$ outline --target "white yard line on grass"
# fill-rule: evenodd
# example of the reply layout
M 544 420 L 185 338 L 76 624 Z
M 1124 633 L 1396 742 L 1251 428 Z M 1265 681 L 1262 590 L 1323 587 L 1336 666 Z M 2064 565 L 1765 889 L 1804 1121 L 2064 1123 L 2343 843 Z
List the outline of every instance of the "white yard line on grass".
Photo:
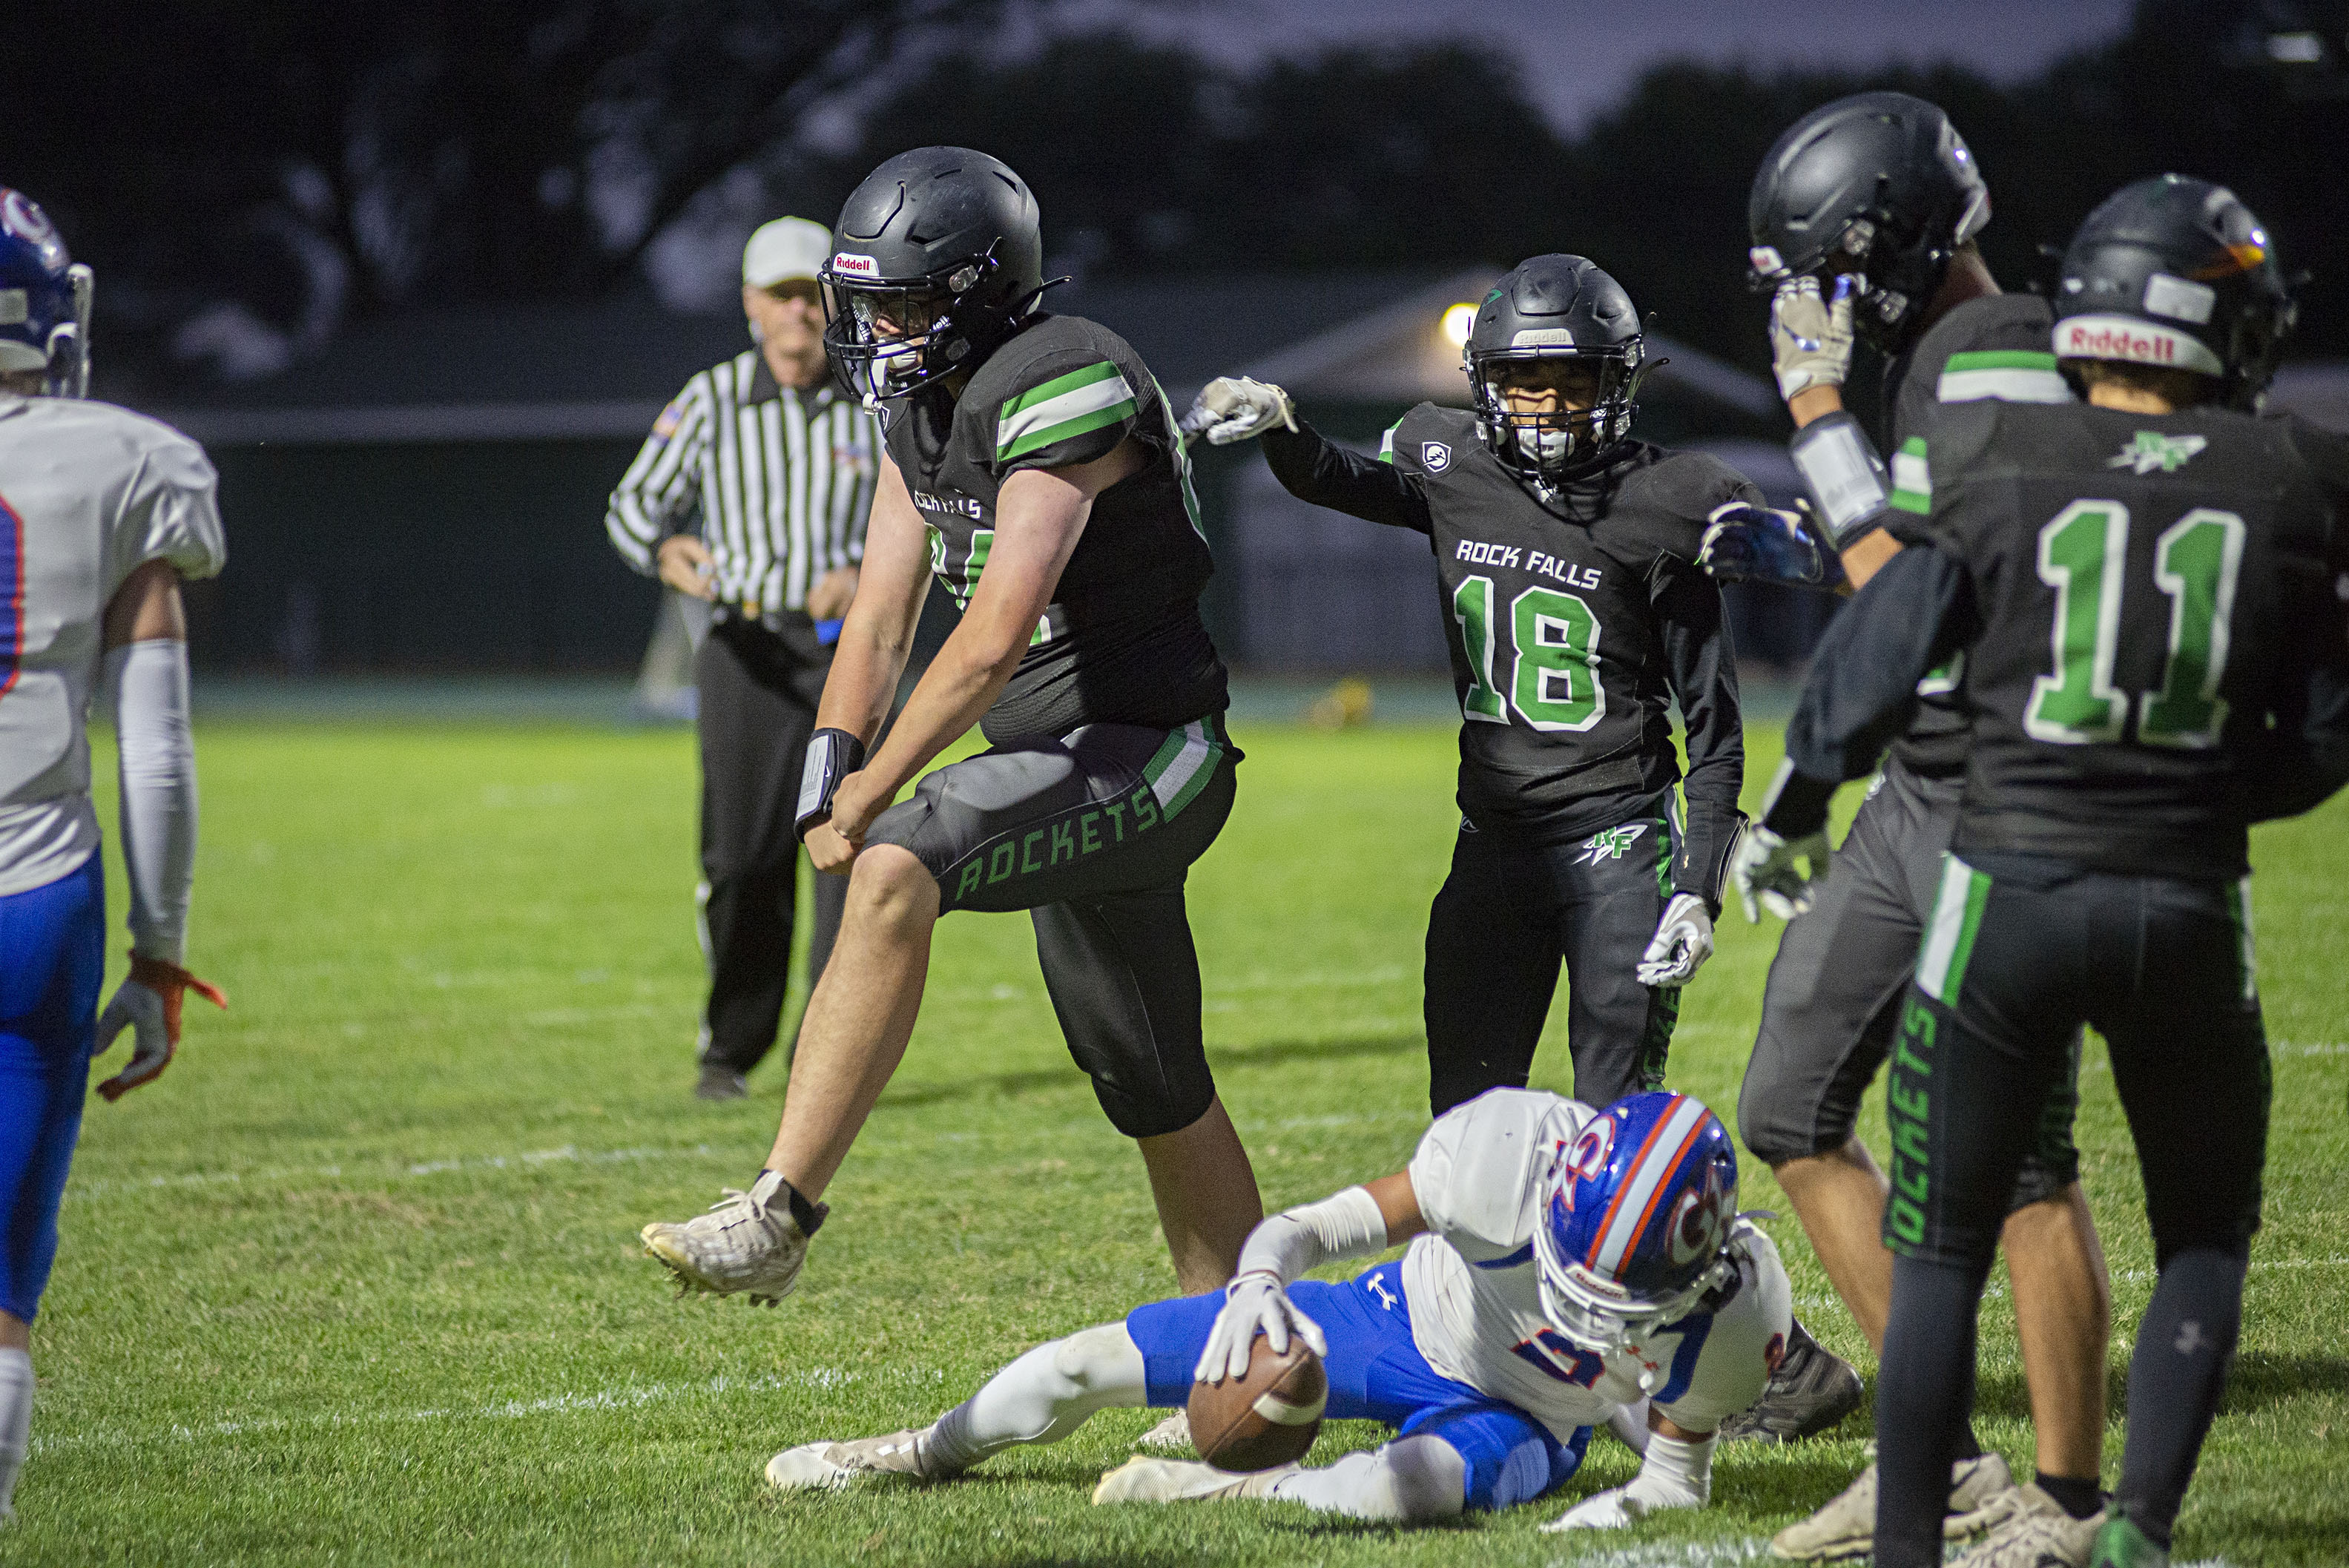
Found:
M 216 1422 L 196 1427 L 177 1424 L 144 1430 L 113 1430 L 32 1439 L 33 1452 L 50 1452 L 90 1447 L 118 1447 L 156 1440 L 192 1441 L 256 1433 L 478 1419 L 492 1420 L 633 1408 L 679 1398 L 765 1393 L 798 1388 L 832 1389 L 868 1381 L 866 1372 L 819 1366 L 789 1374 L 743 1377 L 723 1374 L 703 1382 L 629 1386 L 537 1398 L 498 1401 L 483 1405 L 395 1411 L 329 1412 L 303 1417 L 269 1417 Z M 907 1367 L 892 1371 L 888 1380 L 934 1384 L 945 1381 L 942 1370 Z

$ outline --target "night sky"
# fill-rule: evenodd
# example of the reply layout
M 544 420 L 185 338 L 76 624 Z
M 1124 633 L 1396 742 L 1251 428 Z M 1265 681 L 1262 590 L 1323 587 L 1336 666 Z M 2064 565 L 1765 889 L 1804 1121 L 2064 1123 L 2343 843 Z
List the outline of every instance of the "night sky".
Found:
M 1785 5 L 1747 0 L 1202 0 L 1191 6 L 1145 8 L 1114 0 L 1081 0 L 1061 16 L 1125 20 L 1144 36 L 1177 39 L 1202 52 L 1237 63 L 1332 43 L 1418 42 L 1453 33 L 1487 43 L 1520 62 L 1533 95 L 1566 129 L 1610 105 L 1641 69 L 1665 57 L 1692 56 L 1718 62 L 1744 61 L 1761 70 L 1791 67 L 1862 68 L 1888 62 L 1955 61 L 2002 81 L 2030 76 L 2066 51 L 2103 43 L 2126 28 L 2132 0 L 1806 0 Z

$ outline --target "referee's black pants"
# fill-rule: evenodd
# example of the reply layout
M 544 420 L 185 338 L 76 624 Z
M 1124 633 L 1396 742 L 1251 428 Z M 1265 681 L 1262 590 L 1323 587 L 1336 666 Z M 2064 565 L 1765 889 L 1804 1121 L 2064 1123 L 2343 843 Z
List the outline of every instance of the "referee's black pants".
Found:
M 787 993 L 801 845 L 792 829 L 803 761 L 832 656 L 805 616 L 784 614 L 777 628 L 719 613 L 698 652 L 698 730 L 702 779 L 700 825 L 702 933 L 710 979 L 699 1047 L 699 1061 L 747 1073 L 772 1048 Z M 820 976 L 839 930 L 849 879 L 820 875 L 814 878 L 814 923 L 809 952 L 809 986 Z

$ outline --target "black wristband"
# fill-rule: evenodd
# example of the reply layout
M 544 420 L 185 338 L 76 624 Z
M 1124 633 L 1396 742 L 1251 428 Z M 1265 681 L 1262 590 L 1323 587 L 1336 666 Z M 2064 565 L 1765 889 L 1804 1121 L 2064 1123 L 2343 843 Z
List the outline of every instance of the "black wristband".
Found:
M 860 738 L 847 731 L 833 727 L 815 730 L 807 747 L 795 818 L 795 835 L 802 841 L 814 825 L 829 820 L 834 795 L 843 779 L 861 769 L 865 762 L 865 746 Z

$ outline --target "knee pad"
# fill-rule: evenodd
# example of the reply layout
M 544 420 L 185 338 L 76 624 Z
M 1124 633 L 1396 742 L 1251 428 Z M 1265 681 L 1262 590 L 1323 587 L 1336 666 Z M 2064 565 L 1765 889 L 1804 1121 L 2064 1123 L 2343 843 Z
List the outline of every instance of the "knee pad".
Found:
M 1145 1378 L 1145 1359 L 1123 1322 L 1114 1322 L 1071 1334 L 1058 1343 L 1053 1358 L 1053 1371 L 1082 1393 L 1099 1393 L 1142 1387 Z
M 1375 1493 L 1394 1509 L 1391 1517 L 1410 1522 L 1453 1516 L 1464 1509 L 1466 1462 L 1458 1451 L 1439 1437 L 1419 1434 L 1398 1438 L 1379 1449 L 1373 1458 L 1377 1471 L 1373 1483 Z

